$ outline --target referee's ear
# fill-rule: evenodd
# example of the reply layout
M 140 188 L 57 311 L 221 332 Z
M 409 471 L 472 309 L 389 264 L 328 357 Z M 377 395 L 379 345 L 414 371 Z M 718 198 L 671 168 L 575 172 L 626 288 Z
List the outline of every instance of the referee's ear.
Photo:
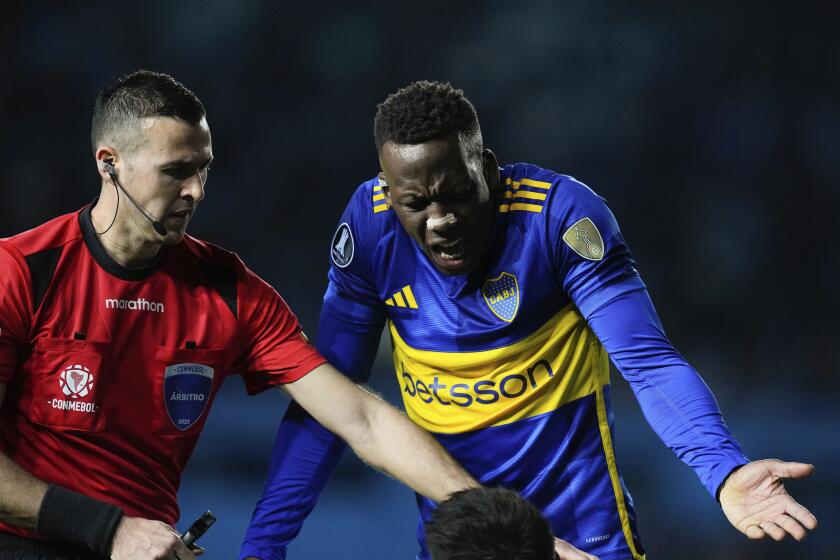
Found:
M 100 146 L 96 149 L 95 156 L 98 170 L 101 178 L 107 182 L 109 179 L 109 173 L 106 166 L 103 166 L 103 163 L 107 163 L 113 166 L 118 158 L 118 153 L 115 148 L 108 146 Z

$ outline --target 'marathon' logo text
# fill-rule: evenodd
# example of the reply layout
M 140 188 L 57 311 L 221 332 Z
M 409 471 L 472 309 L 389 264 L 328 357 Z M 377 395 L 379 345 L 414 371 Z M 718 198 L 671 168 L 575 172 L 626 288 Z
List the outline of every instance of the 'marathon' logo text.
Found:
M 115 299 L 111 299 L 105 298 L 105 305 L 106 309 L 134 310 L 141 311 L 148 311 L 160 313 L 164 313 L 164 303 L 156 302 L 149 301 L 143 298 L 139 298 L 135 300 Z

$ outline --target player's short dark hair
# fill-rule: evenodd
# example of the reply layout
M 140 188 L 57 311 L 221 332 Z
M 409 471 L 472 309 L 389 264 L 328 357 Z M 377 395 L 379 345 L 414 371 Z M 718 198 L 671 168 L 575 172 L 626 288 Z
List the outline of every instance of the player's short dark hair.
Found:
M 480 128 L 476 111 L 472 104 L 464 95 L 462 90 L 456 89 L 449 83 L 426 81 L 417 81 L 391 94 L 378 106 L 374 122 L 374 135 L 377 151 L 380 152 L 385 143 L 392 142 L 398 144 L 418 144 L 458 133 L 469 139 L 477 138 L 480 145 Z
M 547 522 L 536 507 L 512 490 L 503 488 L 478 488 L 456 492 L 433 512 L 431 522 L 426 524 L 426 540 L 433 560 L 552 560 L 554 556 L 554 540 Z
M 91 140 L 94 152 L 101 143 L 125 140 L 127 133 L 138 119 L 159 116 L 173 117 L 192 125 L 197 125 L 206 114 L 204 107 L 196 95 L 169 75 L 145 70 L 140 70 L 119 77 L 98 94 L 95 102 L 92 121 Z

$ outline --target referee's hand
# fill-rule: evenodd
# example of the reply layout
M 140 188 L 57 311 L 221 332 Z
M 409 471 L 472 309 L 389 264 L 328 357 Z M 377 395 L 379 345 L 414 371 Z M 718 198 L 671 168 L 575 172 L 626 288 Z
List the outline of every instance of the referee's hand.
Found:
M 598 560 L 597 557 L 579 550 L 570 544 L 562 540 L 555 537 L 554 541 L 555 543 L 554 549 L 555 553 L 555 558 L 558 560 Z
M 196 556 L 202 553 L 192 551 L 183 543 L 178 532 L 173 528 L 163 522 L 134 517 L 124 517 L 117 529 L 113 542 L 111 554 L 111 560 L 195 560 Z

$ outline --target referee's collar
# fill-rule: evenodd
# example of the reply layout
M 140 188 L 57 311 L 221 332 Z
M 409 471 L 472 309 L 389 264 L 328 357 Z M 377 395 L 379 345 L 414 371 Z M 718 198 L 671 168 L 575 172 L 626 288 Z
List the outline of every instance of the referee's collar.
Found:
M 123 266 L 109 256 L 102 245 L 96 233 L 92 222 L 91 211 L 98 201 L 96 196 L 90 204 L 80 211 L 78 220 L 84 241 L 90 253 L 99 266 L 111 275 L 123 280 L 136 281 L 148 279 L 157 271 L 166 252 L 167 246 L 163 245 L 151 263 L 141 268 L 128 268 Z

